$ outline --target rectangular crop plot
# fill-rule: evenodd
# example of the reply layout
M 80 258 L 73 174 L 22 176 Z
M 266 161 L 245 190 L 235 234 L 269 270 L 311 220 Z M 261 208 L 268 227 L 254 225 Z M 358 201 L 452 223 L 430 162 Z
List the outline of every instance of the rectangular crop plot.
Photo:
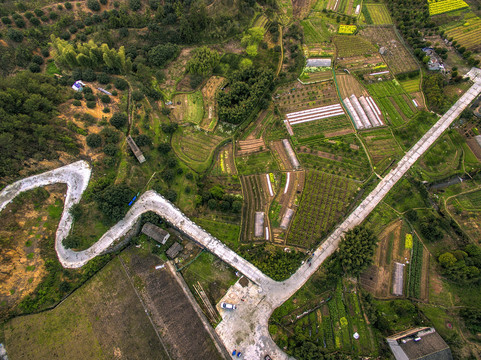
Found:
M 354 131 L 350 122 L 346 115 L 339 116 L 333 117 L 317 120 L 310 122 L 297 124 L 294 128 L 293 126 L 294 135 L 299 139 L 306 138 L 322 134 L 327 137 L 330 137 L 338 135 L 344 135 L 350 133 Z
M 180 122 L 188 122 L 196 124 L 200 124 L 203 118 L 204 114 L 204 105 L 202 93 L 201 91 L 197 91 L 193 93 L 186 93 L 178 94 L 174 96 L 172 101 L 174 106 L 173 113 L 174 117 Z
M 464 8 L 468 7 L 468 5 L 465 1 L 461 0 L 428 0 L 429 8 L 429 13 L 431 16 L 440 14 L 453 11 Z
M 389 130 L 385 129 L 376 130 L 367 132 L 362 132 L 361 135 L 367 147 L 372 159 L 374 166 L 380 168 L 376 170 L 381 172 L 384 167 L 388 165 L 391 161 L 395 160 L 403 154 L 402 150 Z
M 416 77 L 418 78 L 401 81 L 400 82 L 400 83 L 404 90 L 408 93 L 412 93 L 420 91 L 420 78 L 418 77 Z
M 376 53 L 377 51 L 376 47 L 369 41 L 360 36 L 356 35 L 352 36 L 343 36 L 339 35 L 333 37 L 333 42 L 335 43 L 337 50 L 337 56 L 342 58 L 362 55 Z
M 397 35 L 393 27 L 371 26 L 362 30 L 361 34 L 367 38 L 373 43 L 379 46 L 379 48 L 384 47 L 385 51 L 382 55 L 383 59 L 388 65 L 390 70 L 395 74 L 397 74 L 414 71 L 419 69 L 418 65 L 410 52 L 405 47 Z
M 407 97 L 402 88 L 396 81 L 384 81 L 382 82 L 378 82 L 368 85 L 368 90 L 373 97 L 375 98 L 377 103 L 385 115 L 394 126 L 400 125 L 404 123 L 404 121 L 411 118 L 417 110 L 415 106 L 409 98 Z
M 307 248 L 311 248 L 321 240 L 344 215 L 352 200 L 358 186 L 355 181 L 339 176 L 317 171 L 308 171 L 300 205 L 291 226 L 287 241 L 290 244 Z
M 363 4 L 362 14 L 365 16 L 366 23 L 376 25 L 381 25 L 392 24 L 392 20 L 388 10 L 384 4 L 378 3 L 379 4 L 373 3 Z
M 458 23 L 458 25 L 447 29 L 445 31 L 446 36 L 451 37 L 456 41 L 462 46 L 468 50 L 475 51 L 479 51 L 481 48 L 481 19 L 473 14 L 471 16 L 467 16 L 461 24 Z
M 298 82 L 289 85 L 278 90 L 277 94 L 274 95 L 276 102 L 284 113 L 290 113 L 313 108 L 326 106 L 339 103 L 336 88 L 333 81 L 331 80 L 320 83 L 303 85 Z
M 317 23 L 314 25 L 311 19 L 301 21 L 301 24 L 304 30 L 304 38 L 306 44 L 312 44 L 321 43 L 329 40 L 329 33 L 327 29 L 323 23 Z

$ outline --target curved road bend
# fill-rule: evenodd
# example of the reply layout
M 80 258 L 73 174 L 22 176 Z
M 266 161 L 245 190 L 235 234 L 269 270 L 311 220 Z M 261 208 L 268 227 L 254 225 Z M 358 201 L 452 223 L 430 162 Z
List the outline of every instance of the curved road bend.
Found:
M 251 292 L 249 298 L 238 306 L 236 312 L 223 312 L 223 320 L 216 329 L 228 349 L 233 348 L 242 349 L 245 359 L 260 359 L 268 352 L 274 359 L 288 359 L 287 355 L 270 338 L 267 327 L 269 318 L 273 310 L 284 302 L 298 290 L 310 277 L 328 256 L 336 250 L 343 232 L 361 223 L 379 203 L 394 185 L 419 158 L 438 138 L 481 91 L 481 79 L 477 81 L 450 109 L 413 147 L 401 160 L 396 168 L 389 173 L 365 199 L 327 239 L 314 253 L 311 266 L 304 264 L 286 281 L 276 282 L 266 276 L 255 267 L 186 217 L 180 210 L 154 191 L 145 192 L 132 207 L 123 219 L 106 232 L 96 243 L 86 250 L 77 252 L 63 247 L 62 240 L 67 236 L 72 224 L 72 218 L 69 213 L 70 207 L 79 201 L 88 184 L 91 172 L 88 163 L 81 161 L 38 175 L 21 180 L 6 187 L 0 194 L 0 211 L 20 193 L 41 186 L 57 183 L 67 183 L 67 193 L 63 212 L 56 234 L 56 250 L 60 261 L 64 267 L 75 268 L 83 266 L 91 259 L 101 254 L 117 239 L 127 233 L 142 213 L 149 211 L 155 212 L 195 240 L 204 247 L 241 272 L 257 284 L 255 292 Z

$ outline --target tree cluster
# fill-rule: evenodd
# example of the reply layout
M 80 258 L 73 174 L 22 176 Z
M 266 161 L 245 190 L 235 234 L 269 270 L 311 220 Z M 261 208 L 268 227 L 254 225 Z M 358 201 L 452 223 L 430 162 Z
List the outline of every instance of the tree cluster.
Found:
M 454 281 L 463 283 L 472 282 L 479 282 L 481 279 L 481 248 L 474 244 L 469 244 L 462 250 L 458 250 L 445 252 L 438 257 L 438 260 L 443 269 L 444 274 Z
M 220 185 L 215 185 L 206 190 L 205 184 L 199 184 L 198 188 L 201 190 L 200 197 L 201 195 L 201 205 L 206 206 L 211 210 L 218 210 L 224 212 L 231 212 L 235 214 L 239 214 L 242 209 L 242 197 L 226 193 L 224 188 Z
M 268 70 L 249 68 L 240 71 L 234 72 L 227 90 L 225 91 L 219 91 L 217 95 L 218 109 L 219 120 L 234 124 L 239 124 L 248 117 L 258 104 L 264 97 L 268 98 L 273 86 L 273 73 Z
M 58 105 L 66 100 L 66 94 L 52 77 L 40 74 L 34 74 L 27 72 L 21 72 L 15 76 L 0 79 L 0 152 L 0 177 L 15 175 L 23 168 L 25 160 L 33 157 L 37 160 L 57 158 L 57 150 L 74 153 L 79 150 L 74 136 L 69 137 L 69 132 L 64 128 L 62 122 L 56 118 Z
M 346 274 L 357 276 L 372 263 L 372 257 L 373 257 L 377 242 L 377 238 L 371 230 L 363 226 L 357 226 L 351 230 L 347 231 L 340 243 L 338 252 L 341 265 Z
M 212 50 L 205 46 L 203 46 L 194 50 L 192 56 L 187 63 L 186 69 L 188 73 L 200 75 L 204 77 L 210 76 L 219 63 L 220 59 L 220 55 L 216 50 Z

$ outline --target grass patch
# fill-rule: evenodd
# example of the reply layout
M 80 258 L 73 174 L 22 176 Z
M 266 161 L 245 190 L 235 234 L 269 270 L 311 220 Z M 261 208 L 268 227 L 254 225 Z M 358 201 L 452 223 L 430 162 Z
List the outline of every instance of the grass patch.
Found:
M 194 218 L 193 221 L 224 243 L 234 250 L 235 250 L 240 246 L 239 239 L 240 226 L 237 224 L 228 223 L 217 220 L 213 220 L 202 218 Z
M 263 152 L 257 153 L 251 155 L 241 156 L 235 158 L 237 170 L 240 175 L 259 174 L 259 173 L 272 172 L 278 170 L 278 166 L 275 160 L 270 151 Z

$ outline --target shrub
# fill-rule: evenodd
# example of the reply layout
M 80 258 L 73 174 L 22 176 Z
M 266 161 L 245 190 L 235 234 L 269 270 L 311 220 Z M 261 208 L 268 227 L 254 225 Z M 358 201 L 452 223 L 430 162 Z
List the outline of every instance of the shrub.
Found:
M 70 2 L 66 2 L 64 5 L 67 10 L 71 10 L 73 7 L 71 3 Z
M 70 234 L 72 235 L 67 236 L 62 242 L 63 246 L 68 249 L 73 249 L 77 248 L 81 245 L 81 241 L 80 237 Z
M 160 1 L 158 0 L 149 0 L 149 5 L 152 10 L 156 11 L 158 8 L 160 4 Z
M 17 18 L 19 19 L 15 19 L 14 21 L 17 27 L 22 28 L 24 28 L 26 24 L 25 20 L 22 18 Z
M 57 7 L 58 10 L 60 11 L 64 9 L 62 5 L 60 4 L 58 4 Z
M 29 20 L 32 25 L 36 26 L 40 25 L 41 21 L 37 18 L 35 17 Z
M 46 15 L 42 15 L 40 19 L 44 22 L 48 22 L 49 21 L 49 17 Z
M 22 42 L 24 37 L 22 32 L 14 29 L 13 28 L 9 28 L 7 32 L 7 34 L 8 38 L 15 42 L 19 42 L 18 43 Z
M 54 12 L 52 12 L 49 14 L 49 18 L 52 20 L 56 20 L 58 18 L 58 14 Z
M 115 90 L 114 90 L 111 92 L 113 96 L 117 96 L 118 94 L 119 93 Z
M 87 2 L 87 6 L 90 10 L 95 11 L 99 11 L 100 9 L 100 5 L 98 1 L 96 0 L 88 0 Z
M 136 144 L 139 146 L 147 146 L 152 144 L 152 142 L 150 138 L 146 135 L 143 134 L 138 136 L 135 139 Z
M 71 103 L 75 106 L 81 106 L 81 101 L 77 100 L 75 100 Z
M 126 125 L 128 118 L 126 114 L 122 113 L 115 113 L 110 120 L 110 124 L 116 128 L 119 129 Z
M 108 84 L 110 81 L 110 77 L 109 75 L 104 73 L 101 73 L 97 75 L 97 79 L 99 83 L 105 85 L 103 84 Z
M 84 98 L 88 101 L 95 101 L 96 99 L 96 97 L 91 93 L 85 93 Z
M 6 25 L 10 25 L 12 22 L 10 18 L 5 16 L 1 18 L 2 22 Z
M 88 82 L 92 82 L 96 80 L 96 75 L 92 69 L 89 68 L 82 71 L 82 76 L 83 80 L 87 81 Z
M 69 31 L 71 34 L 75 34 L 78 30 L 76 26 L 74 25 L 73 25 L 69 27 Z
M 65 31 L 60 34 L 60 38 L 67 41 L 68 40 L 71 38 L 71 34 L 67 31 Z
M 103 5 L 107 5 L 107 0 L 100 0 L 100 3 Z
M 44 61 L 43 57 L 38 55 L 34 55 L 32 58 L 33 63 L 35 63 L 39 65 L 43 65 Z
M 73 97 L 74 97 L 75 100 L 81 100 L 83 99 L 83 95 L 82 92 L 75 92 Z
M 98 134 L 91 134 L 87 136 L 86 141 L 87 145 L 92 148 L 98 148 L 102 143 L 102 139 L 100 135 Z
M 141 91 L 137 90 L 136 90 L 132 92 L 132 99 L 135 101 L 141 101 L 144 97 L 143 93 Z
M 129 6 L 132 11 L 136 11 L 140 10 L 141 6 L 141 4 L 140 0 L 129 0 Z
M 44 14 L 43 10 L 39 9 L 35 9 L 34 12 L 37 17 L 40 17 L 44 15 Z
M 107 104 L 108 104 L 112 101 L 111 100 L 110 96 L 109 96 L 105 94 L 103 96 L 102 94 L 100 98 L 102 102 L 102 103 Z
M 120 78 L 116 78 L 114 82 L 114 86 L 119 90 L 126 90 L 128 88 L 128 84 L 126 80 Z
M 92 109 L 96 107 L 96 101 L 87 101 L 86 105 L 87 105 L 88 108 Z
M 117 146 L 113 144 L 107 144 L 103 149 L 104 153 L 109 156 L 115 156 L 117 152 Z
M 40 65 L 39 65 L 36 63 L 32 63 L 31 65 L 30 63 L 29 70 L 33 73 L 39 73 L 41 70 Z
M 83 88 L 83 93 L 86 94 L 91 94 L 93 93 L 91 88 L 87 86 Z
M 105 107 L 102 109 L 103 113 L 110 113 L 110 108 L 106 107 Z

